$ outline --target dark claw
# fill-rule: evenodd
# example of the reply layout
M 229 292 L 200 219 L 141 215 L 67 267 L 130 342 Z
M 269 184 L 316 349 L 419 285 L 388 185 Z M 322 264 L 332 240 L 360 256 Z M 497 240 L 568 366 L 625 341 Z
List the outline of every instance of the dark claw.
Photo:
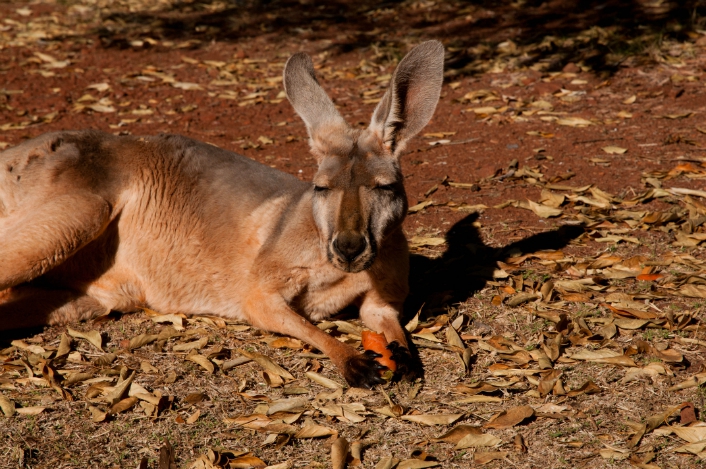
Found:
M 387 347 L 392 353 L 392 359 L 397 363 L 397 369 L 394 376 L 395 379 L 401 379 L 412 382 L 418 378 L 423 377 L 423 372 L 421 364 L 418 358 L 412 356 L 409 349 L 403 346 L 396 341 L 392 341 Z
M 375 358 L 382 356 L 375 352 L 368 350 L 361 354 L 355 356 L 348 360 L 344 373 L 344 377 L 350 386 L 354 387 L 371 388 L 375 385 L 386 383 L 380 373 L 388 369 L 376 361 Z

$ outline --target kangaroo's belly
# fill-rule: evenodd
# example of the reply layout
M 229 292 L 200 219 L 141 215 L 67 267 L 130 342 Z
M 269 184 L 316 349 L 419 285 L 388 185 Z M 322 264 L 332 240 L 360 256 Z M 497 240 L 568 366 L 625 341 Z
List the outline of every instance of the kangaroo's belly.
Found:
M 144 307 L 167 313 L 207 314 L 245 320 L 241 305 L 252 282 L 251 269 L 287 202 L 284 198 L 267 200 L 250 212 L 237 216 L 229 212 L 205 216 L 186 204 L 167 203 L 182 210 L 167 210 L 154 205 L 145 210 L 145 204 L 139 197 L 123 205 L 120 215 L 104 234 L 71 259 L 72 272 L 62 272 L 59 277 L 76 279 L 76 284 L 107 308 L 123 311 L 131 311 Z

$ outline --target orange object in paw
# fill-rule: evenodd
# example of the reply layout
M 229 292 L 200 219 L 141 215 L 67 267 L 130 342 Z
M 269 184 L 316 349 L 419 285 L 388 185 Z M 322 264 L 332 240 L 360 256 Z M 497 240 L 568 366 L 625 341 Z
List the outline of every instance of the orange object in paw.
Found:
M 377 353 L 383 356 L 376 358 L 376 359 L 381 365 L 386 366 L 389 370 L 394 371 L 396 370 L 396 363 L 392 358 L 392 351 L 387 348 L 388 343 L 384 335 L 368 330 L 363 330 L 361 335 L 362 339 L 362 345 L 365 350 L 369 350 Z

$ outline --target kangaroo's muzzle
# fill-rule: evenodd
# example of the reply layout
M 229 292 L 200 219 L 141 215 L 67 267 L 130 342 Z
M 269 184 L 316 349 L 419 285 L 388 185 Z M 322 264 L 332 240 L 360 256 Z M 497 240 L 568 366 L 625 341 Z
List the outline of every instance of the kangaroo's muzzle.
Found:
M 371 266 L 376 256 L 374 245 L 362 234 L 358 232 L 350 230 L 345 230 L 334 236 L 330 244 L 329 259 L 334 266 L 344 271 L 353 273 L 363 271 Z
M 334 240 L 332 244 L 335 254 L 343 260 L 349 263 L 353 261 L 364 252 L 367 246 L 367 242 L 364 236 L 356 232 L 348 230 L 340 233 Z

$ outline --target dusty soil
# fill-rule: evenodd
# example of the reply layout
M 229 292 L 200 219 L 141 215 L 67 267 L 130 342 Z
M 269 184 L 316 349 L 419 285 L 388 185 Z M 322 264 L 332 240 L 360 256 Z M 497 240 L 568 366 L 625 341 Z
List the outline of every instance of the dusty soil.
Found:
M 448 49 L 446 78 L 436 115 L 402 158 L 411 212 L 404 226 L 414 251 L 408 319 L 421 309 L 416 339 L 426 374 L 421 386 L 394 383 L 372 393 L 349 389 L 340 397 L 321 396 L 327 389 L 305 377 L 310 370 L 342 383 L 328 361 L 300 344 L 272 345 L 275 338 L 241 325 L 182 318 L 183 331 L 140 347 L 128 342 L 141 334 L 159 334 L 167 328 L 148 312 L 70 326 L 77 330 L 102 332 L 102 350 L 75 338 L 71 360 L 56 358 L 65 326 L 7 335 L 0 344 L 0 393 L 17 407 L 44 410 L 0 418 L 0 467 L 133 467 L 144 458 L 149 467 L 170 467 L 158 462 L 165 440 L 171 443 L 178 467 L 221 467 L 214 457 L 250 453 L 254 458 L 229 466 L 327 467 L 335 434 L 313 439 L 255 426 L 244 417 L 266 413 L 270 404 L 295 396 L 306 402 L 264 419 L 299 429 L 314 422 L 363 447 L 362 466 L 386 468 L 384 456 L 405 460 L 399 467 L 423 467 L 434 462 L 443 467 L 617 467 L 699 467 L 706 458 L 703 448 L 679 449 L 688 442 L 672 427 L 698 428 L 704 412 L 704 264 L 703 240 L 706 131 L 706 45 L 699 2 L 588 1 L 577 7 L 565 1 L 473 2 L 257 2 L 85 1 L 0 3 L 0 150 L 50 130 L 96 128 L 119 134 L 180 133 L 242 154 L 308 180 L 317 168 L 307 149 L 305 128 L 282 94 L 281 74 L 285 59 L 298 50 L 312 54 L 322 83 L 351 125 L 366 125 L 397 61 L 415 44 L 430 37 L 442 40 Z M 530 405 L 533 415 L 520 423 L 481 430 L 501 439 L 497 444 L 459 449 L 452 442 L 433 440 L 457 423 L 482 428 L 498 411 Z M 136 381 L 160 402 L 154 414 L 141 404 L 97 419 L 110 405 L 88 391 L 99 382 L 115 386 L 133 370 Z M 229 368 L 223 364 L 242 356 L 241 349 L 267 355 L 294 375 L 280 385 L 251 360 Z M 462 414 L 449 423 L 427 426 L 373 410 L 400 404 L 404 415 Z M 216 369 L 210 372 L 172 347 L 196 338 L 208 338 L 200 352 Z M 349 326 L 323 324 L 343 340 L 357 342 L 359 322 L 347 318 Z M 485 400 L 462 403 L 473 383 L 494 383 Z M 619 360 L 576 358 L 581 350 L 611 350 Z M 354 418 L 331 410 L 352 402 L 364 406 Z M 67 383 L 69 375 L 81 372 L 109 380 Z M 557 387 L 542 388 L 554 369 L 562 373 Z M 695 385 L 681 390 L 669 389 L 693 376 Z M 107 352 L 118 355 L 112 363 L 93 363 Z M 589 380 L 597 386 L 595 394 L 579 392 Z M 676 407 L 652 426 L 648 418 Z M 551 352 L 549 365 L 537 359 L 544 349 Z

